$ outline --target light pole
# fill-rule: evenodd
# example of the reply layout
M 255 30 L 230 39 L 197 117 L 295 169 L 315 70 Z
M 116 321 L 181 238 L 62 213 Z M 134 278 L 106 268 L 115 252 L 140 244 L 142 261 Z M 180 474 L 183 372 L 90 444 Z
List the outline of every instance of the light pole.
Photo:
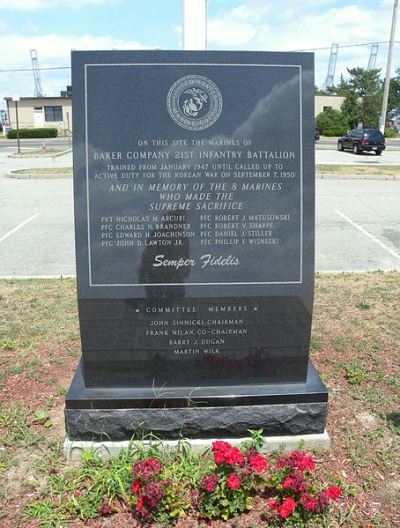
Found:
M 390 81 L 392 58 L 393 47 L 395 34 L 396 22 L 397 14 L 398 0 L 394 0 L 393 14 L 392 19 L 391 31 L 389 44 L 386 74 L 385 82 L 384 86 L 384 90 L 381 113 L 379 121 L 379 128 L 383 135 L 384 134 L 386 118 L 388 100 Z
M 185 50 L 207 50 L 207 0 L 182 0 L 182 9 L 183 48 Z
M 21 97 L 13 95 L 12 99 L 15 103 L 16 118 L 17 134 L 17 151 L 19 155 L 21 153 L 20 146 L 19 126 L 18 113 L 18 101 L 21 99 L 19 98 Z

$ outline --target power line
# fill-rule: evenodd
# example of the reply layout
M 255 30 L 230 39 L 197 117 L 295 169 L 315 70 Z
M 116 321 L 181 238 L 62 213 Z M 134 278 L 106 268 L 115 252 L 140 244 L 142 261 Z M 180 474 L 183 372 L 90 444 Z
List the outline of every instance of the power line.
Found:
M 33 68 L 19 68 L 15 69 L 0 69 L 0 73 L 19 72 L 31 72 Z M 57 67 L 43 67 L 39 68 L 39 71 L 60 70 L 71 69 L 71 67 L 69 66 L 61 66 Z
M 342 48 L 347 48 L 365 46 L 370 46 L 374 44 L 388 44 L 390 41 L 381 41 L 377 42 L 371 42 L 355 44 L 339 45 L 339 49 Z M 18 68 L 4 69 L 0 69 L 0 73 L 26 72 L 30 72 L 33 70 L 30 68 Z M 38 71 L 66 70 L 70 70 L 72 68 L 69 66 L 57 66 L 55 67 L 40 67 Z M 331 50 L 331 46 L 325 46 L 327 47 L 308 48 L 304 49 L 290 50 L 293 52 L 320 51 L 323 50 Z M 394 43 L 399 44 L 400 41 L 394 41 Z

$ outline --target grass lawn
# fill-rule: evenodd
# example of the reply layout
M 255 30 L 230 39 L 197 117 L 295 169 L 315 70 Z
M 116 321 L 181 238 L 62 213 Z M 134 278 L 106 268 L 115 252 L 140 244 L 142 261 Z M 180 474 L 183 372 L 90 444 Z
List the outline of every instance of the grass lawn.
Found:
M 322 275 L 317 276 L 311 352 L 313 360 L 330 392 L 328 428 L 332 444 L 331 451 L 315 453 L 319 480 L 337 484 L 343 488 L 344 496 L 322 524 L 307 524 L 311 527 L 392 528 L 400 524 L 400 375 L 400 332 L 398 316 L 400 293 L 400 273 L 378 273 Z M 49 526 L 67 526 L 96 528 L 105 527 L 119 528 L 136 526 L 130 514 L 123 511 L 113 517 L 89 519 L 98 506 L 83 499 L 91 473 L 107 485 L 106 467 L 94 459 L 87 460 L 83 469 L 75 464 L 66 465 L 62 455 L 63 429 L 63 399 L 80 355 L 80 345 L 74 280 L 56 280 L 0 281 L 0 527 L 5 528 Z M 203 526 L 246 528 L 267 527 L 261 518 L 251 512 L 226 523 L 215 521 Z M 183 520 L 178 524 L 182 528 L 202 526 Z M 84 490 L 74 493 L 74 488 L 66 489 L 67 475 L 71 485 Z
M 54 167 L 52 168 L 39 168 L 21 169 L 12 171 L 13 173 L 22 175 L 27 174 L 32 175 L 65 174 L 72 175 L 72 167 Z
M 400 178 L 400 166 L 382 165 L 320 165 L 316 165 L 316 176 L 323 176 L 334 175 L 337 177 L 345 177 L 351 175 L 352 177 L 357 176 L 361 178 L 392 177 Z

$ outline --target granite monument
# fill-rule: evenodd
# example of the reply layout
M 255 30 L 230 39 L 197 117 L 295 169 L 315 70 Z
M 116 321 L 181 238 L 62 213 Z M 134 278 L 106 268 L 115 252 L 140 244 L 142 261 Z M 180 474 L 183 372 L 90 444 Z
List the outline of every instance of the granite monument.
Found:
M 248 429 L 262 428 L 267 436 L 324 433 L 327 409 L 327 392 L 308 357 L 313 304 L 314 262 L 314 95 L 313 54 L 305 53 L 129 51 L 72 52 L 74 147 L 74 183 L 78 301 L 82 348 L 82 357 L 66 399 L 66 426 L 69 440 L 128 440 L 136 434 L 148 431 L 170 440 L 182 435 L 190 438 L 243 437 Z

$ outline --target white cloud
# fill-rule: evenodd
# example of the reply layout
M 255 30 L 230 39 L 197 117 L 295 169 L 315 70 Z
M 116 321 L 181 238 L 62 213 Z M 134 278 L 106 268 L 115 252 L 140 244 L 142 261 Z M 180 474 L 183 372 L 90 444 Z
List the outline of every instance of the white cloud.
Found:
M 217 44 L 219 46 L 240 46 L 249 43 L 256 35 L 256 29 L 252 24 L 233 20 L 213 19 L 208 22 L 207 33 L 209 42 Z
M 339 8 L 334 0 L 304 0 L 295 7 L 284 2 L 281 10 L 276 9 L 276 4 L 266 0 L 243 0 L 241 4 L 233 8 L 228 8 L 228 4 L 220 3 L 221 9 L 209 19 L 208 44 L 209 49 L 233 49 L 275 51 L 287 51 L 303 49 L 329 48 L 323 51 L 316 51 L 316 80 L 318 85 L 322 84 L 327 72 L 331 43 L 336 42 L 341 46 L 348 44 L 383 41 L 389 38 L 392 10 L 388 0 L 377 0 L 378 4 L 372 7 L 350 2 Z M 359 47 L 339 48 L 335 80 L 339 79 L 341 73 L 346 74 L 346 67 L 367 66 L 370 50 L 369 45 Z M 376 66 L 382 68 L 387 47 L 381 45 Z
M 2 56 L 2 67 L 9 65 L 16 66 L 23 66 L 30 62 L 30 49 L 36 49 L 41 66 L 50 66 L 56 61 L 58 65 L 68 65 L 70 56 L 70 51 L 73 49 L 82 50 L 125 49 L 151 49 L 157 46 L 147 46 L 135 41 L 130 41 L 118 39 L 111 36 L 74 35 L 64 36 L 55 34 L 51 34 L 36 36 L 26 36 L 11 33 L 0 36 L 0 49 L 8 49 L 8 53 Z
M 43 68 L 48 68 L 64 66 L 70 67 L 70 53 L 72 49 L 81 50 L 106 50 L 117 49 L 124 50 L 153 49 L 160 46 L 148 46 L 136 41 L 127 41 L 108 36 L 77 35 L 62 36 L 54 34 L 27 36 L 12 33 L 0 35 L 0 49 L 5 49 L 9 51 L 2 55 L 1 70 L 30 69 L 31 65 L 30 52 L 32 48 L 37 50 L 42 80 L 46 95 L 59 95 L 60 90 L 64 89 L 66 84 L 70 82 L 70 69 L 44 71 Z M 1 73 L 2 77 L 0 99 L 15 92 L 16 86 L 20 96 L 28 96 L 33 95 L 34 88 L 32 72 L 11 72 Z
M 86 5 L 98 5 L 110 2 L 114 2 L 116 0 L 0 0 L 0 9 L 4 9 L 24 11 L 29 11 L 62 7 L 78 8 Z

